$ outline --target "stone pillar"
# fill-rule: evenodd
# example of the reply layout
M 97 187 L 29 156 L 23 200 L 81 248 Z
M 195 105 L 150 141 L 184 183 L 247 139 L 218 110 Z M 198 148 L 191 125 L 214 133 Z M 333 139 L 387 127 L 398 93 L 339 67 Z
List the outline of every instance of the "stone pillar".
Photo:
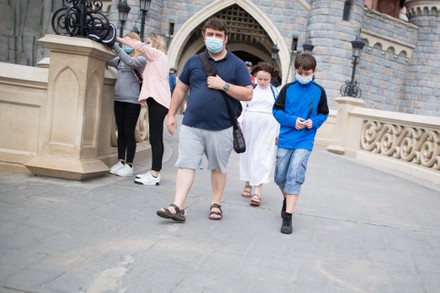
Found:
M 357 127 L 357 125 L 352 125 L 349 114 L 353 108 L 361 106 L 365 103 L 362 99 L 347 97 L 339 97 L 334 99 L 338 104 L 337 116 L 336 118 L 334 138 L 333 143 L 327 147 L 328 151 L 333 153 L 340 154 L 344 155 L 347 149 L 348 140 L 347 136 L 354 133 L 349 129 L 355 127 L 358 133 L 360 128 Z
M 42 139 L 37 156 L 25 164 L 30 171 L 37 175 L 77 180 L 82 180 L 103 175 L 108 171 L 108 166 L 98 159 L 100 119 L 102 106 L 102 102 L 105 62 L 114 56 L 111 50 L 102 45 L 85 38 L 76 38 L 54 35 L 47 35 L 39 40 L 44 46 L 50 50 L 50 59 L 48 93 L 47 101 L 45 107 L 46 117 L 42 134 Z

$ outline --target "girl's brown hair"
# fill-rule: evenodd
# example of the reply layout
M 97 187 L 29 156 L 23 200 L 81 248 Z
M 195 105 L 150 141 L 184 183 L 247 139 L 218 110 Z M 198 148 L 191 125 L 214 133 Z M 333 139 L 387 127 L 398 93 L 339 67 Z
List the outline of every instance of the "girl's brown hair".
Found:
M 255 65 L 252 69 L 251 74 L 255 76 L 259 71 L 264 71 L 270 73 L 272 78 L 275 76 L 275 72 L 274 69 L 271 64 L 270 64 L 266 62 L 259 62 L 259 63 Z

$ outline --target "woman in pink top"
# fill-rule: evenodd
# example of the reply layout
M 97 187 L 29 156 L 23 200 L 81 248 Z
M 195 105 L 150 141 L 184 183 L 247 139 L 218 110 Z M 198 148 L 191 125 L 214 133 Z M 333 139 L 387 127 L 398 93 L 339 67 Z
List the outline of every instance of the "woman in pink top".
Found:
M 147 60 L 147 64 L 143 73 L 143 82 L 139 98 L 139 103 L 143 106 L 148 105 L 149 133 L 149 137 L 152 153 L 152 164 L 151 171 L 136 176 L 135 183 L 146 185 L 159 185 L 160 181 L 160 171 L 162 167 L 162 163 L 164 150 L 163 137 L 163 125 L 164 119 L 168 112 L 171 98 L 169 87 L 169 62 L 166 53 L 166 44 L 164 38 L 158 34 L 151 34 L 146 39 L 145 43 L 128 37 L 122 38 L 117 38 L 116 41 L 122 44 L 127 45 L 140 52 Z

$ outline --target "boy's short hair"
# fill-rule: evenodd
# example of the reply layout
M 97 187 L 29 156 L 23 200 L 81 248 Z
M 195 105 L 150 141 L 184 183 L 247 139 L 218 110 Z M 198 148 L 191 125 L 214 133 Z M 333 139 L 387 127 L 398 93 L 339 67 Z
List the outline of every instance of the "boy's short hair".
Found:
M 296 57 L 294 64 L 296 70 L 301 69 L 306 71 L 311 70 L 315 71 L 317 64 L 316 60 L 311 54 L 307 53 L 302 53 Z
M 225 37 L 227 34 L 227 30 L 225 22 L 221 19 L 217 18 L 210 18 L 205 24 L 203 30 L 203 32 L 205 32 L 207 28 L 208 28 L 219 31 L 223 31 L 225 33 Z

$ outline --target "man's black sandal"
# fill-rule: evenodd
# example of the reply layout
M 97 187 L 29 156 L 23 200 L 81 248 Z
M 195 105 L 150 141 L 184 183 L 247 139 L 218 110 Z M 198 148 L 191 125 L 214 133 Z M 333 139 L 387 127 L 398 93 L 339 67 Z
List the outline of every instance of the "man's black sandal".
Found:
M 168 219 L 171 219 L 177 222 L 185 222 L 185 213 L 184 209 L 180 210 L 180 208 L 176 205 L 172 203 L 173 204 L 170 204 L 168 208 L 164 208 L 160 210 L 157 211 L 157 215 L 160 217 Z M 172 213 L 169 208 L 169 207 L 173 207 L 175 209 L 175 213 Z
M 221 220 L 223 216 L 222 209 L 221 210 L 221 205 L 217 204 L 213 204 L 210 206 L 210 210 L 209 219 L 212 220 Z M 220 211 L 213 211 L 214 208 L 216 208 Z M 215 215 L 217 216 L 212 216 Z

